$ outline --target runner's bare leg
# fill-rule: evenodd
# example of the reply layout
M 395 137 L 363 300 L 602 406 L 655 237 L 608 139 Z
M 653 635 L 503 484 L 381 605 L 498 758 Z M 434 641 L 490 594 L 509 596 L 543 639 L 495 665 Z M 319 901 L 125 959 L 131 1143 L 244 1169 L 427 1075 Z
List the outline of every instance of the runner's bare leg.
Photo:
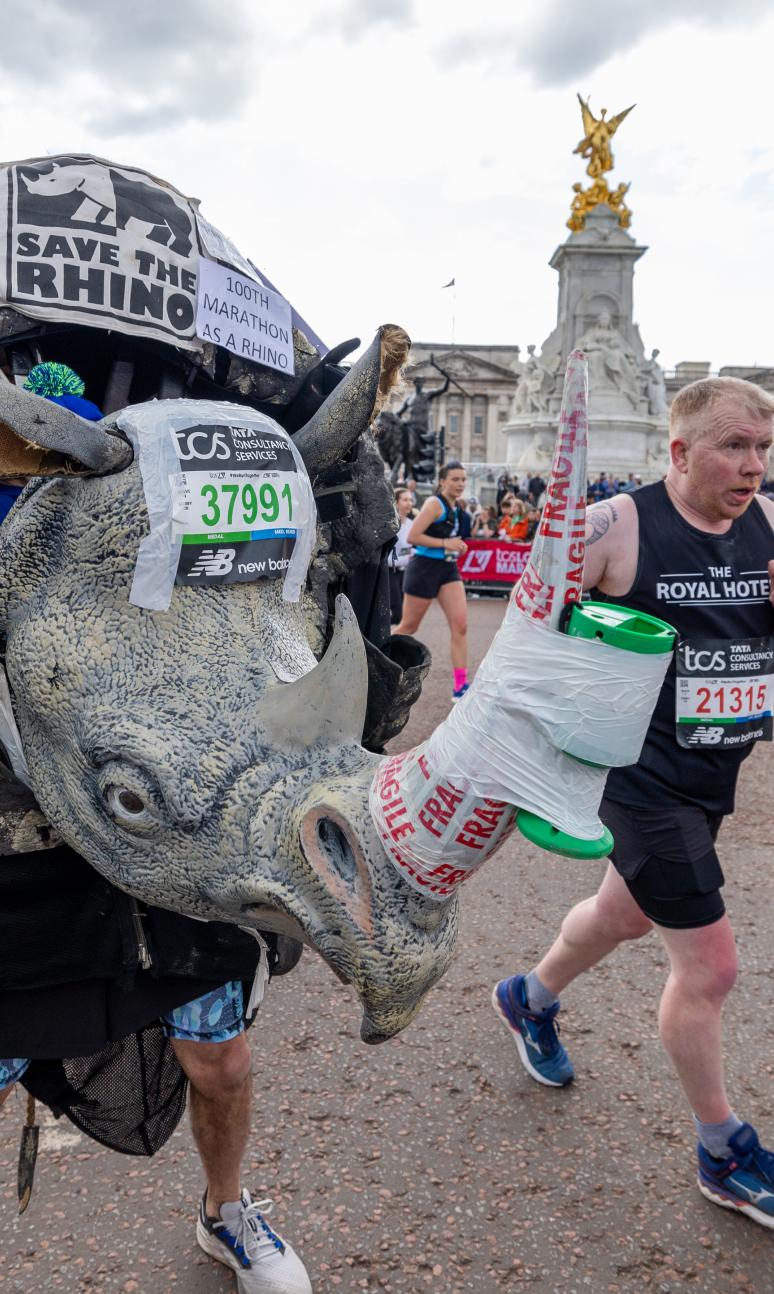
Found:
M 693 1112 L 704 1123 L 721 1123 L 729 1117 L 731 1111 L 725 1087 L 721 1032 L 721 1019 L 724 1002 L 735 982 L 737 967 L 735 943 L 728 916 L 724 916 L 719 920 L 701 928 L 676 930 L 657 927 L 669 955 L 671 967 L 660 1005 L 659 1024 L 662 1042 L 671 1059 Z
M 601 886 L 596 895 L 576 905 L 564 919 L 559 936 L 547 954 L 535 968 L 540 981 L 557 996 L 579 975 L 594 966 L 624 941 L 639 938 L 649 933 L 653 926 L 649 919 L 642 913 L 619 874 L 610 864 Z
M 400 634 L 413 635 L 419 627 L 433 599 L 427 599 L 404 593 L 403 600 L 402 618 L 400 623 L 395 627 L 393 632 Z
M 170 1042 L 190 1083 L 189 1108 L 192 1131 L 207 1179 L 207 1213 L 218 1218 L 222 1202 L 239 1200 L 241 1190 L 241 1165 L 250 1130 L 252 1064 L 249 1043 L 243 1033 L 228 1041 L 220 1043 L 203 1043 L 174 1039 Z
M 465 669 L 467 665 L 467 607 L 464 583 L 456 580 L 441 586 L 438 592 L 437 598 L 447 620 L 451 635 L 450 654 L 452 669 Z

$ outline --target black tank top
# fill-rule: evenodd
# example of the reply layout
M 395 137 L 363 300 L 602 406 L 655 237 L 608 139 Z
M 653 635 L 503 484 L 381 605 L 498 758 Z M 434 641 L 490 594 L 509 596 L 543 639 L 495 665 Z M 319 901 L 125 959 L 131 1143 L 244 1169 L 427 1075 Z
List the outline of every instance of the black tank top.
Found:
M 424 535 L 444 539 L 459 535 L 461 510 L 458 506 L 451 508 L 441 492 L 437 491 L 434 496 L 439 499 L 444 510 L 440 518 L 427 527 Z M 415 555 L 444 560 L 446 555 L 442 549 L 419 544 L 415 549 Z M 452 560 L 456 560 L 458 555 L 454 554 Z
M 639 553 L 635 583 L 626 595 L 614 598 L 594 591 L 591 596 L 650 613 L 674 625 L 681 639 L 709 639 L 763 638 L 774 634 L 774 609 L 769 599 L 767 564 L 774 556 L 774 531 L 756 499 L 723 535 L 706 533 L 690 525 L 672 505 L 663 481 L 641 488 L 632 494 L 639 520 Z M 688 748 L 678 745 L 675 728 L 675 692 L 676 664 L 672 660 L 637 765 L 610 770 L 604 795 L 615 801 L 638 806 L 653 806 L 663 801 L 696 804 L 713 813 L 732 813 L 738 770 L 754 743 L 722 751 L 705 746 Z
M 446 539 L 459 533 L 461 509 L 457 506 L 451 507 L 440 491 L 437 491 L 434 497 L 438 498 L 445 510 L 440 518 L 427 527 L 425 534 L 433 537 Z

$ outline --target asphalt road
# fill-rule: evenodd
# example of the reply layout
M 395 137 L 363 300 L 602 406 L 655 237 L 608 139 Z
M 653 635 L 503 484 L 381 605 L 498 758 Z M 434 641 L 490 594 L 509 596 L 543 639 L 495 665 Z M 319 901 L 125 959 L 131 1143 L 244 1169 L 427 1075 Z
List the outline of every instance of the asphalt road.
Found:
M 456 961 L 411 1027 L 396 1040 L 373 1049 L 359 1043 L 357 1004 L 320 961 L 306 953 L 297 971 L 273 984 L 253 1032 L 256 1117 L 244 1184 L 276 1200 L 275 1222 L 304 1256 L 318 1294 L 382 1291 L 392 1294 L 531 1291 L 535 1294 L 685 1294 L 768 1294 L 774 1287 L 774 1234 L 710 1204 L 696 1190 L 691 1122 L 657 1036 L 656 1005 L 666 963 L 655 936 L 625 948 L 565 994 L 562 1035 L 577 1068 L 577 1083 L 563 1091 L 541 1088 L 524 1075 L 509 1037 L 491 1012 L 490 989 L 502 975 L 532 965 L 552 937 L 567 907 L 593 890 L 603 867 L 552 858 L 516 836 L 462 891 L 462 932 Z M 0 1117 L 0 1293 L 121 1291 L 127 1294 L 220 1294 L 233 1288 L 230 1274 L 198 1252 L 193 1221 L 203 1179 L 187 1127 L 182 1126 L 153 1162 L 119 1157 L 86 1140 L 64 1121 L 44 1126 L 34 1199 L 23 1219 L 15 1216 L 15 1164 L 24 1103 L 12 1099 Z M 744 769 L 736 814 L 720 835 L 727 901 L 739 941 L 742 973 L 725 1018 L 729 1080 L 737 1110 L 774 1144 L 772 970 L 774 924 L 772 746 L 757 750 Z M 447 639 L 441 615 L 432 608 L 424 634 L 436 656 L 426 692 L 398 746 L 412 745 L 447 712 L 450 690 Z M 503 601 L 472 600 L 470 606 L 472 659 L 480 660 L 503 614 Z

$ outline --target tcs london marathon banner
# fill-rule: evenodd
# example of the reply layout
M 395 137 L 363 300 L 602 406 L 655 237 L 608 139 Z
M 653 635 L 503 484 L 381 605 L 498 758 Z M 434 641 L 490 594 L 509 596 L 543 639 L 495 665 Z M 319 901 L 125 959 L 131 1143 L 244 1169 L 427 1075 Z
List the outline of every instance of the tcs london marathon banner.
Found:
M 489 540 L 467 539 L 467 553 L 459 560 L 458 569 L 463 580 L 470 585 L 495 583 L 512 584 L 519 580 L 526 565 L 531 549 L 531 544 L 514 543 L 501 540 Z
M 65 155 L 0 166 L 0 300 L 29 317 L 134 333 L 195 351 L 207 340 L 247 360 L 293 374 L 292 308 L 279 294 L 266 287 L 230 243 L 199 215 L 196 203 L 145 172 L 88 156 Z

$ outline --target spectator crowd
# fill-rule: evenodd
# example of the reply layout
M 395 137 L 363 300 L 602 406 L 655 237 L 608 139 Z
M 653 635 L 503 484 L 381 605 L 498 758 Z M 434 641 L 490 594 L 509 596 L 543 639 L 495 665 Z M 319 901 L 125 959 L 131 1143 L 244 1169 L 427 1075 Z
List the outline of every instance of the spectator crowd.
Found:
M 547 481 L 538 473 L 516 476 L 503 471 L 496 481 L 496 504 L 483 507 L 476 495 L 460 499 L 460 539 L 487 539 L 518 543 L 531 543 L 540 523 Z M 413 550 L 407 545 L 406 536 L 417 509 L 416 481 L 410 479 L 397 486 L 396 494 L 401 530 L 396 552 L 391 559 L 393 569 L 405 570 Z M 594 479 L 587 480 L 586 495 L 587 506 L 602 501 L 621 493 L 633 492 L 643 485 L 642 476 L 630 472 L 625 479 L 601 470 Z M 774 498 L 774 477 L 762 483 L 761 493 Z M 399 605 L 400 592 L 397 574 L 393 575 L 395 606 Z

